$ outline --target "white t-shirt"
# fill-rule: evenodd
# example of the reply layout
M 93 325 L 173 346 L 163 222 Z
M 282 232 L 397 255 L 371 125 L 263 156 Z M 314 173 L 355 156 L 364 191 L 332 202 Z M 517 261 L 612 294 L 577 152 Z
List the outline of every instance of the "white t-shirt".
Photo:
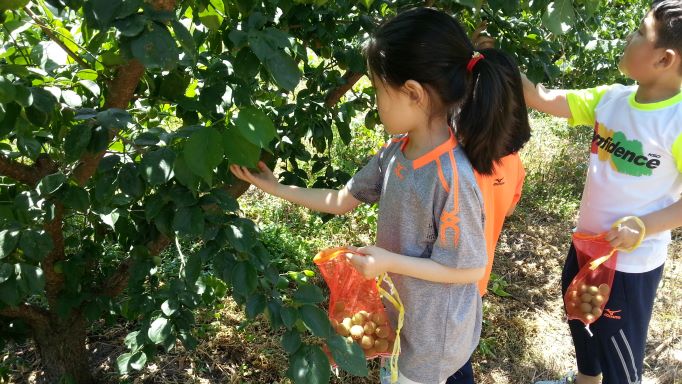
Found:
M 568 92 L 567 99 L 572 114 L 571 125 L 586 125 L 594 127 L 588 171 L 579 212 L 578 231 L 596 233 L 607 231 L 616 220 L 624 216 L 633 215 L 640 216 L 668 207 L 679 199 L 682 192 L 682 92 L 670 99 L 655 103 L 642 104 L 635 100 L 636 86 L 613 85 Z M 667 247 L 671 240 L 670 230 L 652 235 L 647 235 L 641 246 L 631 252 L 619 251 L 617 270 L 630 273 L 642 273 L 655 269 L 664 263 L 667 256 Z

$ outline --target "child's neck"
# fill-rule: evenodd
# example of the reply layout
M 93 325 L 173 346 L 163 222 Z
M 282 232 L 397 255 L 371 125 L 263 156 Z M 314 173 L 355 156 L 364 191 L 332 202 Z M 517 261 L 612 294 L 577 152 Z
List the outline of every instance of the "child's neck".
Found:
M 676 75 L 675 78 L 662 80 L 656 81 L 650 84 L 644 84 L 640 83 L 635 95 L 635 100 L 639 103 L 653 103 L 663 101 L 671 98 L 680 93 L 682 86 L 682 77 Z
M 420 129 L 411 130 L 408 134 L 409 139 L 403 151 L 404 156 L 411 160 L 421 157 L 445 142 L 450 138 L 451 132 L 448 124 L 446 120 L 434 122 L 427 127 Z

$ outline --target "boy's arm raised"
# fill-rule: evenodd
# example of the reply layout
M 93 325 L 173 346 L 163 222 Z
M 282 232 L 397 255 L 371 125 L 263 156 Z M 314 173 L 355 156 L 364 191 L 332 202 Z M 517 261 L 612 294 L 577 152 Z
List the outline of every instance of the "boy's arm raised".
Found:
M 522 77 L 524 96 L 527 106 L 536 110 L 559 117 L 568 118 L 573 118 L 567 99 L 567 90 L 547 90 L 542 84 L 534 85 L 526 76 L 522 74 Z
M 275 177 L 272 172 L 265 163 L 259 162 L 258 166 L 260 173 L 252 173 L 245 167 L 237 165 L 231 165 L 229 170 L 238 178 L 248 182 L 267 193 L 281 198 L 288 201 L 308 208 L 312 210 L 339 215 L 349 212 L 359 205 L 360 201 L 354 198 L 350 192 L 346 187 L 340 190 L 308 188 L 303 188 L 281 184 Z

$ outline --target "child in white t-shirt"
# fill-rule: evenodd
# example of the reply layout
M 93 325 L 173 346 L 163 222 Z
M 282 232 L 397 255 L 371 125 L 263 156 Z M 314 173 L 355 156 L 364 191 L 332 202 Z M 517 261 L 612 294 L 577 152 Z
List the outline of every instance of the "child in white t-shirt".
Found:
M 622 72 L 639 83 L 634 86 L 612 85 L 577 91 L 547 90 L 524 79 L 524 92 L 528 106 L 556 116 L 569 118 L 569 124 L 594 126 L 588 172 L 581 203 L 577 231 L 595 233 L 608 232 L 606 239 L 619 250 L 617 267 L 611 294 L 603 315 L 591 327 L 594 337 L 590 337 L 578 320 L 569 321 L 577 357 L 578 373 L 575 378 L 540 383 L 617 384 L 641 382 L 645 343 L 654 300 L 671 239 L 670 230 L 682 226 L 682 94 L 682 0 L 666 0 L 654 3 L 638 30 L 630 35 L 619 66 Z M 562 276 L 563 293 L 578 271 L 575 250 L 571 247 Z

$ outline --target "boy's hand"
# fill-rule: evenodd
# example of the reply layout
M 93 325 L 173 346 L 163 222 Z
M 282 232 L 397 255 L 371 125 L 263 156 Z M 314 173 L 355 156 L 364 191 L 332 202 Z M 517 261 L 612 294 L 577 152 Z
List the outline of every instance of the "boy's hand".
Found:
M 273 194 L 274 190 L 279 186 L 279 183 L 272 172 L 263 161 L 259 161 L 258 166 L 260 172 L 256 174 L 250 172 L 247 167 L 241 166 L 234 164 L 230 165 L 230 170 L 237 178 L 250 183 L 267 193 Z
M 367 278 L 374 278 L 386 272 L 390 264 L 390 260 L 392 256 L 391 252 L 379 247 L 373 246 L 367 246 L 365 247 L 348 247 L 348 249 L 355 253 L 350 253 L 345 256 L 351 261 L 357 271 Z
M 611 245 L 615 248 L 622 250 L 630 251 L 637 247 L 642 240 L 644 228 L 639 224 L 635 218 L 631 217 L 615 223 L 605 236 L 605 240 L 609 241 Z
M 485 32 L 488 25 L 487 21 L 482 21 L 477 27 L 471 36 L 471 40 L 476 50 L 489 49 L 495 49 L 495 39 L 481 33 Z

